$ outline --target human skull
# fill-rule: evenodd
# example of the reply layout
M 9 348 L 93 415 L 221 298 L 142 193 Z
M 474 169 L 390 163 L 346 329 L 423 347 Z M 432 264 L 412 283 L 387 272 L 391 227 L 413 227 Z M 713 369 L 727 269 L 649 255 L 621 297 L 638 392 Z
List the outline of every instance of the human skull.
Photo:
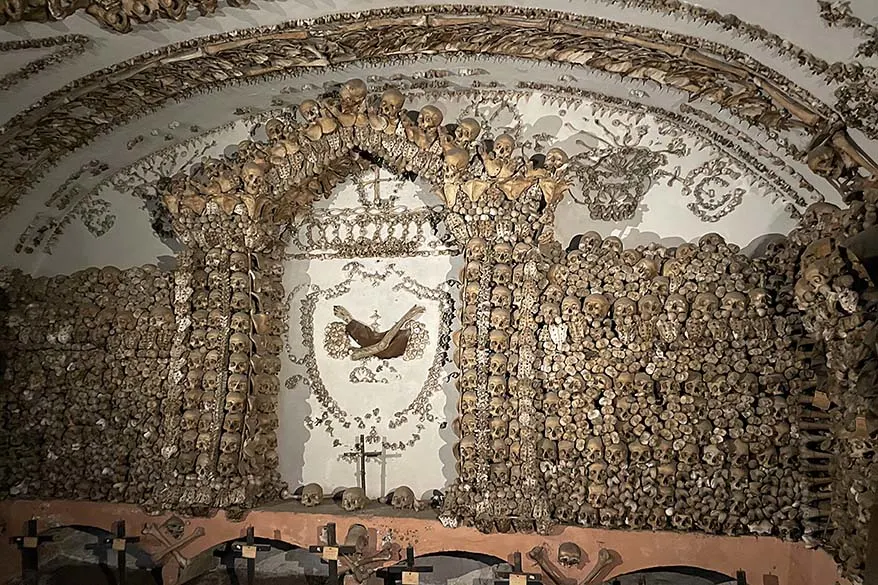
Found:
M 479 293 L 480 295 L 481 288 L 478 282 L 468 282 L 464 288 L 464 292 L 463 296 L 466 303 L 471 305 L 475 305 L 478 301 Z
M 205 453 L 198 454 L 196 461 L 195 470 L 197 475 L 202 478 L 208 475 L 210 471 L 211 465 L 211 459 L 209 454 Z
M 505 462 L 508 458 L 508 454 L 506 442 L 504 439 L 494 439 L 491 448 L 491 461 L 497 463 Z
M 637 303 L 638 311 L 641 317 L 648 320 L 658 315 L 662 308 L 661 301 L 655 295 L 649 294 L 642 297 Z
M 225 410 L 230 413 L 238 413 L 243 412 L 246 395 L 242 392 L 228 392 L 225 401 Z
M 196 430 L 200 416 L 200 411 L 192 409 L 183 412 L 181 427 L 184 431 Z
M 621 466 L 626 465 L 628 461 L 628 449 L 626 443 L 614 443 L 607 446 L 605 450 L 606 459 L 610 465 Z
M 606 482 L 607 478 L 607 466 L 603 461 L 598 461 L 590 464 L 588 467 L 587 473 L 589 481 L 593 483 L 598 483 L 602 484 Z
M 460 410 L 463 414 L 474 413 L 477 407 L 477 396 L 475 392 L 471 390 L 467 390 L 461 395 L 460 402 Z
M 399 116 L 406 98 L 398 89 L 390 88 L 381 94 L 379 109 L 380 114 L 389 120 L 395 119 Z
M 234 433 L 241 432 L 243 425 L 243 414 L 239 413 L 227 413 L 223 420 L 223 429 L 227 432 Z
M 231 453 L 239 450 L 241 443 L 241 434 L 237 432 L 228 433 L 228 432 L 222 435 L 220 439 L 220 451 L 224 453 Z
M 631 299 L 627 297 L 619 297 L 613 304 L 613 320 L 620 321 L 625 319 L 629 319 L 635 316 L 637 312 L 637 304 Z
M 251 342 L 249 337 L 245 334 L 241 332 L 236 332 L 231 335 L 229 339 L 229 350 L 233 353 L 246 353 L 250 351 L 251 347 Z
M 552 462 L 557 460 L 557 447 L 556 442 L 548 438 L 544 438 L 539 441 L 537 448 L 537 451 L 539 459 Z
M 552 148 L 546 152 L 544 163 L 544 167 L 551 172 L 561 169 L 562 166 L 568 162 L 569 158 L 565 151 L 559 148 Z
M 621 240 L 615 236 L 609 236 L 602 241 L 600 245 L 600 249 L 603 253 L 617 256 L 621 255 L 624 247 Z
M 656 262 L 649 258 L 641 258 L 634 266 L 634 273 L 645 282 L 650 281 L 657 276 L 659 271 Z
M 234 353 L 229 356 L 229 364 L 228 368 L 230 372 L 240 374 L 242 374 L 249 371 L 250 367 L 250 359 L 248 355 L 244 353 Z
M 724 454 L 716 445 L 710 444 L 705 447 L 702 453 L 703 460 L 707 465 L 714 466 L 722 466 L 724 459 Z
M 432 105 L 427 105 L 421 109 L 418 118 L 418 126 L 425 131 L 430 131 L 434 130 L 440 126 L 443 120 L 443 114 L 438 108 Z
M 300 502 L 307 507 L 313 507 L 321 504 L 324 496 L 323 487 L 316 483 L 308 483 L 302 489 Z
M 501 160 L 507 159 L 511 157 L 515 148 L 515 141 L 513 137 L 507 134 L 503 134 L 494 139 L 493 150 L 493 156 Z
M 508 431 L 507 422 L 503 418 L 495 417 L 490 419 L 490 432 L 492 439 L 505 439 L 508 435 Z
M 564 291 L 561 287 L 556 284 L 551 283 L 548 284 L 543 292 L 543 298 L 550 303 L 560 303 L 564 297 Z
M 491 303 L 495 306 L 508 309 L 512 303 L 512 294 L 509 288 L 505 286 L 495 286 L 491 292 Z
M 586 443 L 585 459 L 589 462 L 593 463 L 603 459 L 603 453 L 604 449 L 602 439 L 599 437 L 590 437 Z
M 580 236 L 578 244 L 578 249 L 584 253 L 588 253 L 600 248 L 602 241 L 601 235 L 595 231 L 588 231 Z
M 299 114 L 300 113 L 305 121 L 309 123 L 315 123 L 321 116 L 321 112 L 320 105 L 314 100 L 309 99 L 309 100 L 302 101 L 298 107 Z
M 186 452 L 195 451 L 198 434 L 197 430 L 186 430 L 181 436 L 181 451 Z
M 584 301 L 584 312 L 593 320 L 601 320 L 605 318 L 609 312 L 610 308 L 610 304 L 606 297 L 602 294 L 595 293 L 586 297 Z
M 505 330 L 509 328 L 511 321 L 511 314 L 507 309 L 500 307 L 496 307 L 492 309 L 490 319 L 491 325 L 496 329 Z
M 495 265 L 492 278 L 495 285 L 504 286 L 509 284 L 512 279 L 512 268 L 507 264 L 499 263 Z
M 596 509 L 602 509 L 606 504 L 607 499 L 606 486 L 598 484 L 590 484 L 588 488 L 588 496 L 587 500 L 589 505 Z
M 483 238 L 475 236 L 468 241 L 466 245 L 466 254 L 468 260 L 482 261 L 485 259 L 485 255 L 487 244 Z
M 492 351 L 497 352 L 504 352 L 508 350 L 509 346 L 509 336 L 505 331 L 494 329 L 489 332 L 489 345 Z
M 476 445 L 475 436 L 467 434 L 469 435 L 464 435 L 459 443 L 459 448 L 461 459 L 466 460 L 471 460 L 475 458 L 477 450 Z
M 561 303 L 561 314 L 566 319 L 571 319 L 580 313 L 582 309 L 578 298 L 571 296 L 565 296 Z
M 244 312 L 235 312 L 231 317 L 230 322 L 230 326 L 233 331 L 240 332 L 250 332 L 251 323 L 250 316 Z
M 339 89 L 339 96 L 340 108 L 343 113 L 350 114 L 356 113 L 367 97 L 368 90 L 366 84 L 360 79 L 350 79 Z
M 359 510 L 364 507 L 366 500 L 365 491 L 360 487 L 352 487 L 344 490 L 342 498 L 342 507 L 347 511 L 351 512 Z
M 407 486 L 400 486 L 394 490 L 391 500 L 391 504 L 394 508 L 410 510 L 414 508 L 414 503 L 415 499 L 413 491 Z
M 488 379 L 488 389 L 489 393 L 493 396 L 501 396 L 505 394 L 506 390 L 506 381 L 505 377 L 501 376 L 490 376 Z
M 635 440 L 629 443 L 628 450 L 631 464 L 645 465 L 649 463 L 651 456 L 649 447 Z
M 500 376 L 507 374 L 507 363 L 508 361 L 506 355 L 499 353 L 495 353 L 490 356 L 489 363 L 489 371 L 491 375 Z
M 532 249 L 532 246 L 524 242 L 517 242 L 513 248 L 512 256 L 512 260 L 517 264 L 524 263 L 526 260 L 528 255 Z
M 243 181 L 245 191 L 249 194 L 253 195 L 260 194 L 265 184 L 264 178 L 265 171 L 262 165 L 252 162 L 248 162 L 243 165 L 241 172 L 241 177 Z
M 479 122 L 472 118 L 466 118 L 459 121 L 455 131 L 455 138 L 459 146 L 466 148 L 474 141 L 475 141 L 480 133 L 481 129 Z

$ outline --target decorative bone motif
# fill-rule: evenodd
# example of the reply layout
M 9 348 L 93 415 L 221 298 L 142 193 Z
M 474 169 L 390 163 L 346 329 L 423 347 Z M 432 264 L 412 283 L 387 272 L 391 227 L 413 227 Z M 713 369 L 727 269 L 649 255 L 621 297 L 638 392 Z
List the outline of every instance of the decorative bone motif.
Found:
M 566 577 L 561 569 L 555 565 L 549 557 L 547 550 L 547 546 L 544 544 L 532 548 L 527 554 L 529 558 L 536 562 L 544 574 L 556 585 L 576 585 L 575 579 Z
M 172 554 L 180 567 L 184 568 L 189 564 L 189 559 L 183 556 L 179 551 L 205 534 L 204 528 L 200 526 L 196 527 L 188 536 L 183 536 L 178 540 L 174 541 L 171 537 L 162 532 L 160 528 L 154 524 L 149 523 L 144 526 L 142 533 L 155 538 L 166 546 L 151 556 L 156 564 L 161 564 L 162 560 L 169 554 Z
M 345 332 L 359 344 L 359 349 L 354 349 L 351 355 L 351 359 L 358 360 L 374 357 L 381 359 L 390 359 L 398 357 L 404 354 L 410 338 L 409 324 L 424 312 L 424 308 L 419 306 L 412 307 L 390 330 L 383 332 L 375 332 L 367 325 L 353 318 L 349 311 L 343 307 L 336 306 L 333 313 L 345 323 Z

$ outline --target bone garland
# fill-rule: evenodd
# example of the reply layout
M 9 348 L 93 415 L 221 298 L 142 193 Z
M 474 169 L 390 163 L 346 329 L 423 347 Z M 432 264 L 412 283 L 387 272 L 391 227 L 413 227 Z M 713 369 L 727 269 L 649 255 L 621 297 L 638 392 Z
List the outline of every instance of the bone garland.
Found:
M 196 8 L 202 16 L 213 13 L 217 7 L 217 0 L 194 0 L 191 5 L 188 0 L 178 4 L 141 2 L 123 2 L 119 0 L 90 0 L 84 4 L 62 3 L 57 0 L 40 0 L 35 3 L 22 4 L 19 0 L 1 0 L 0 5 L 0 26 L 8 22 L 29 21 L 62 21 L 84 7 L 86 13 L 97 21 L 101 25 L 119 33 L 127 33 L 133 29 L 132 22 L 149 23 L 159 18 L 177 21 L 185 20 L 191 8 Z M 235 7 L 249 4 L 249 0 L 228 0 L 229 5 Z
M 13 41 L 0 42 L 0 53 L 9 53 L 15 51 L 37 48 L 55 47 L 49 54 L 29 62 L 23 67 L 15 71 L 3 75 L 0 79 L 0 90 L 6 90 L 51 66 L 83 52 L 90 41 L 89 37 L 82 35 L 64 35 L 59 36 Z M 0 19 L 2 19 L 2 9 L 0 9 Z
M 789 97 L 777 88 L 788 84 L 763 70 L 753 73 L 746 67 L 713 60 L 684 46 L 710 45 L 693 39 L 665 39 L 648 30 L 632 29 L 613 24 L 622 30 L 601 34 L 606 22 L 544 12 L 526 12 L 542 17 L 543 30 L 509 26 L 510 18 L 490 15 L 500 9 L 476 9 L 469 24 L 450 25 L 441 13 L 432 8 L 411 10 L 407 12 L 430 11 L 428 18 L 399 16 L 398 33 L 411 36 L 406 46 L 419 47 L 442 35 L 425 36 L 417 24 L 421 22 L 435 31 L 448 31 L 436 50 L 458 41 L 473 44 L 467 51 L 565 60 L 568 54 L 588 53 L 617 55 L 611 49 L 620 44 L 633 56 L 646 51 L 655 51 L 655 58 L 644 57 L 669 68 L 657 80 L 678 79 L 684 90 L 697 92 L 716 81 L 725 87 L 727 82 L 733 83 L 723 91 L 710 93 L 707 97 L 721 102 L 736 94 L 735 84 L 744 76 L 747 90 L 765 108 L 748 105 L 748 113 L 770 124 L 785 122 L 787 113 L 777 111 L 770 103 L 775 100 L 811 126 L 821 126 L 823 116 L 814 114 L 814 105 L 809 98 Z M 173 90 L 177 98 L 216 83 L 215 77 L 203 75 L 200 68 L 209 66 L 208 60 L 201 57 L 179 59 L 191 50 L 180 48 L 161 55 L 148 55 L 149 64 L 137 62 L 126 75 L 120 71 L 111 78 L 104 71 L 81 81 L 83 87 L 95 81 L 92 91 L 88 92 L 88 103 L 101 103 L 108 119 L 121 121 L 154 108 L 161 102 L 160 96 L 172 90 L 158 85 L 174 78 Z M 100 124 L 84 128 L 44 104 L 53 103 L 75 108 L 85 95 L 78 97 L 58 95 L 9 123 L 3 149 L 19 152 L 34 164 L 9 170 L 2 183 L 9 185 L 2 208 L 8 211 L 19 195 L 18 190 L 28 185 L 54 160 L 70 149 L 86 144 L 102 129 Z M 291 32 L 282 39 L 276 35 L 260 44 L 259 54 L 270 54 L 270 46 L 283 44 L 282 57 L 287 64 L 294 46 L 303 52 L 294 65 L 313 64 L 371 58 L 385 52 L 375 45 L 375 39 L 389 38 L 370 28 L 368 35 L 346 32 L 345 42 L 337 46 L 351 47 L 353 54 L 312 58 L 321 51 L 310 46 L 313 41 L 306 30 Z M 243 62 L 238 68 L 242 79 L 282 70 L 286 65 L 266 66 L 253 62 L 249 55 L 253 43 L 238 39 L 231 46 L 224 37 L 207 40 L 201 54 L 208 57 L 221 50 L 229 63 Z M 101 94 L 114 91 L 106 79 L 117 79 L 140 90 L 129 100 L 103 100 Z M 336 29 L 346 28 L 342 19 L 319 21 L 324 42 L 329 42 Z M 477 46 L 472 39 L 488 38 L 482 29 L 498 32 L 497 37 L 509 40 L 500 46 Z M 559 48 L 545 47 L 531 36 L 544 37 L 549 29 L 557 37 Z M 726 48 L 710 46 L 713 52 L 734 60 L 743 57 Z M 693 65 L 699 70 L 694 78 L 672 74 L 679 69 L 689 70 Z M 404 14 L 399 11 L 375 12 L 386 23 L 389 16 Z M 643 48 L 653 41 L 661 43 L 665 50 Z M 517 9 L 502 9 L 505 14 L 513 15 L 523 12 Z M 625 71 L 644 71 L 630 66 L 626 61 Z M 305 36 L 305 41 L 290 40 L 290 36 Z M 148 104 L 136 95 L 150 96 Z M 22 131 L 27 132 L 18 138 L 12 135 Z M 369 15 L 357 15 L 358 22 Z M 37 153 L 41 153 L 40 163 L 36 164 Z M 626 38 L 635 44 L 628 46 Z

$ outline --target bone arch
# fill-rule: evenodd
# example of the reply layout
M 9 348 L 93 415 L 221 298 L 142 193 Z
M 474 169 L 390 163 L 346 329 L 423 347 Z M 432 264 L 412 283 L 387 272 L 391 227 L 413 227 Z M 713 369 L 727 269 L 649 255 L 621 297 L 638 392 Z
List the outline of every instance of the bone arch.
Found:
M 177 317 L 192 315 L 190 329 L 179 331 L 180 358 L 172 367 L 174 377 L 186 381 L 171 388 L 171 404 L 183 404 L 181 408 L 167 408 L 163 423 L 165 446 L 177 452 L 170 466 L 196 475 L 195 487 L 174 490 L 163 498 L 194 506 L 252 505 L 276 496 L 282 490 L 277 472 L 277 403 L 280 339 L 284 324 L 281 253 L 290 234 L 284 227 L 292 219 L 308 212 L 313 201 L 331 194 L 332 188 L 347 176 L 368 166 L 367 157 L 396 172 L 414 174 L 430 182 L 446 209 L 445 227 L 462 248 L 472 236 L 514 238 L 534 242 L 536 237 L 553 239 L 553 212 L 566 190 L 564 153 L 557 148 L 545 159 L 518 157 L 510 138 L 484 142 L 468 119 L 445 127 L 438 106 L 426 105 L 416 114 L 404 109 L 405 95 L 394 87 L 369 95 L 362 80 L 349 80 L 334 96 L 303 102 L 288 115 L 265 122 L 266 142 L 243 141 L 234 154 L 204 161 L 167 179 L 163 199 L 180 240 L 189 247 L 181 256 L 177 282 L 192 293 L 175 307 Z M 226 344 L 206 351 L 201 341 L 218 337 Z M 217 477 L 228 486 L 218 491 L 206 486 Z M 296 111 L 305 121 L 296 122 Z
M 341 66 L 355 60 L 394 60 L 428 54 L 454 54 L 459 51 L 489 56 L 519 58 L 586 66 L 639 79 L 649 79 L 664 86 L 687 92 L 742 114 L 743 119 L 771 128 L 802 125 L 813 137 L 823 132 L 832 116 L 827 107 L 781 76 L 757 64 L 743 65 L 744 55 L 727 47 L 667 33 L 557 12 L 508 8 L 480 8 L 454 9 L 435 7 L 403 10 L 383 10 L 253 31 L 249 35 L 218 35 L 169 47 L 90 75 L 54 93 L 7 124 L 0 143 L 0 156 L 9 157 L 16 152 L 32 159 L 30 164 L 4 166 L 0 178 L 6 186 L 0 205 L 0 212 L 7 214 L 25 189 L 66 153 L 83 146 L 108 129 L 158 107 L 170 99 L 179 99 L 238 81 L 294 72 L 303 67 Z M 272 49 L 296 49 L 301 56 L 275 65 L 258 65 L 250 56 Z M 84 122 L 66 112 L 95 103 L 101 104 L 107 119 Z M 853 153 L 856 164 L 874 169 L 843 133 L 831 148 Z M 218 81 L 211 72 L 211 59 L 221 59 L 237 72 Z M 738 90 L 743 90 L 750 96 L 745 109 L 738 110 Z M 130 99 L 113 99 L 121 91 Z M 377 45 L 377 39 L 398 46 Z M 690 76 L 675 73 L 697 70 Z M 707 56 L 708 51 L 724 57 Z

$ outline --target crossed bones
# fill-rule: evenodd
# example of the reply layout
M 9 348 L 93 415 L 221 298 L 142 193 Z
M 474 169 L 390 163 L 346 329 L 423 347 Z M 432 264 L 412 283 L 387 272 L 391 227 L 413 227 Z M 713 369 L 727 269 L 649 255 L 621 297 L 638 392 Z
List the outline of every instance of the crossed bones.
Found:
M 561 569 L 554 564 L 550 559 L 547 553 L 545 545 L 541 545 L 533 548 L 528 553 L 528 557 L 537 563 L 543 573 L 556 585 L 577 585 L 575 579 L 566 576 Z M 592 569 L 578 585 L 596 585 L 598 581 L 598 576 L 602 574 L 607 567 L 613 563 L 613 556 L 611 552 L 605 548 L 601 548 L 599 552 L 597 561 Z
M 197 527 L 187 536 L 185 536 L 176 541 L 160 529 L 156 524 L 149 523 L 144 525 L 142 534 L 154 537 L 165 546 L 151 556 L 156 564 L 162 564 L 162 560 L 171 553 L 181 569 L 186 567 L 189 563 L 189 559 L 183 556 L 180 550 L 206 533 L 203 527 Z

